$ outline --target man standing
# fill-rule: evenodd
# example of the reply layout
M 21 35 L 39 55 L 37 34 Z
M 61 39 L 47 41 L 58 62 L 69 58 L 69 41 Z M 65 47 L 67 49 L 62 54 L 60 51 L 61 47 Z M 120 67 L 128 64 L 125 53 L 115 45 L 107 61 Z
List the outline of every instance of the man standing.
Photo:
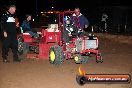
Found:
M 7 59 L 9 48 L 11 48 L 13 53 L 13 61 L 18 62 L 20 62 L 20 58 L 19 60 L 17 52 L 18 48 L 17 49 L 18 45 L 17 42 L 17 38 L 16 25 L 14 15 L 16 11 L 16 6 L 15 5 L 11 5 L 7 8 L 9 9 L 4 13 L 2 14 L 1 21 L 1 25 L 3 36 L 3 41 L 2 50 L 2 54 L 3 62 L 6 63 L 10 61 Z
M 72 16 L 72 22 L 75 28 L 74 32 L 75 30 L 75 34 L 78 34 L 76 35 L 80 34 L 81 31 L 82 35 L 85 27 L 86 29 L 89 25 L 89 22 L 87 18 L 81 13 L 79 8 L 75 8 L 74 13 Z
M 101 18 L 102 23 L 102 27 L 104 30 L 102 31 L 106 32 L 109 31 L 107 29 L 107 25 L 108 15 L 105 13 L 102 14 L 102 20 Z

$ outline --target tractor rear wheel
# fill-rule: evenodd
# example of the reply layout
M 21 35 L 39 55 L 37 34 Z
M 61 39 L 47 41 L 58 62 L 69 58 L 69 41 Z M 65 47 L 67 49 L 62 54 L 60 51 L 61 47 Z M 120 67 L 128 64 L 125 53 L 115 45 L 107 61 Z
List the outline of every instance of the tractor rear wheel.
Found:
M 27 54 L 27 53 L 29 50 L 29 45 L 28 44 L 24 42 L 24 40 L 22 36 L 19 36 L 18 39 L 18 51 L 19 55 Z
M 49 55 L 49 60 L 51 64 L 59 65 L 62 64 L 62 63 L 64 59 L 64 55 L 63 51 L 61 47 L 57 45 L 58 46 L 53 46 L 50 48 Z

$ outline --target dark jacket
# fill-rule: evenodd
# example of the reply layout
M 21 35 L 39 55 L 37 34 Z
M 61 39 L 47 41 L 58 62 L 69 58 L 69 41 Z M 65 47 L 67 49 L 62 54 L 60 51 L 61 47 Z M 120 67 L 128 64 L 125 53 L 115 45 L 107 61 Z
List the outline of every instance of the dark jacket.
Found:
M 23 31 L 25 32 L 28 31 L 32 31 L 32 28 L 30 22 L 26 20 L 23 21 L 21 26 Z
M 81 14 L 77 17 L 74 13 L 72 16 L 72 22 L 74 26 L 79 28 L 83 29 L 85 25 L 88 25 L 89 27 L 89 22 L 87 18 L 83 15 L 80 13 Z
M 7 10 L 7 12 L 3 13 L 1 17 L 0 24 L 2 32 L 7 32 L 7 34 L 16 34 L 16 25 L 14 15 L 10 14 Z

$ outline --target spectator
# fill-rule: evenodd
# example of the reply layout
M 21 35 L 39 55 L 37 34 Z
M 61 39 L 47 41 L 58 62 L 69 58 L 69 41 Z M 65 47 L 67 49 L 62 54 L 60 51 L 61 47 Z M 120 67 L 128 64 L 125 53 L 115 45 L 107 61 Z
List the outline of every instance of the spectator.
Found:
M 1 26 L 3 37 L 2 52 L 2 54 L 3 62 L 6 63 L 10 61 L 7 59 L 8 53 L 10 47 L 10 45 L 13 53 L 13 61 L 21 62 L 19 61 L 21 61 L 18 57 L 17 51 L 18 49 L 17 39 L 16 26 L 15 19 L 14 15 L 16 11 L 16 6 L 14 5 L 10 5 L 8 9 L 5 13 L 2 14 L 1 21 Z

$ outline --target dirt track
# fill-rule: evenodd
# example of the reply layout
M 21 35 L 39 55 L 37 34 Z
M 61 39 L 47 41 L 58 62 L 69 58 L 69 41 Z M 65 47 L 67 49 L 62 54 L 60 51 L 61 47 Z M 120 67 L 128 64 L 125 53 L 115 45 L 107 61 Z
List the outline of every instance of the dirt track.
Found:
M 0 59 L 0 88 L 132 88 L 132 83 L 128 84 L 87 84 L 83 86 L 78 85 L 76 82 L 76 74 L 78 74 L 78 67 L 80 66 L 79 64 L 75 64 L 73 60 L 69 60 L 65 61 L 64 62 L 62 65 L 58 66 L 56 66 L 49 64 L 48 60 L 37 60 L 25 59 L 20 63 L 14 63 L 11 61 L 10 63 L 6 64 L 2 63 L 2 59 Z M 89 61 L 87 64 L 83 64 L 82 66 L 86 71 L 88 73 L 93 74 L 97 73 L 98 74 L 104 74 L 102 73 L 108 74 L 112 73 L 113 74 L 128 74 L 132 75 L 132 45 L 115 42 L 109 40 L 101 37 L 99 37 L 100 46 L 100 50 L 103 56 L 104 60 L 104 62 L 102 63 L 96 63 L 95 60 L 95 56 L 90 57 Z M 10 60 L 12 60 L 12 56 L 11 58 L 12 53 L 10 53 L 9 56 Z

